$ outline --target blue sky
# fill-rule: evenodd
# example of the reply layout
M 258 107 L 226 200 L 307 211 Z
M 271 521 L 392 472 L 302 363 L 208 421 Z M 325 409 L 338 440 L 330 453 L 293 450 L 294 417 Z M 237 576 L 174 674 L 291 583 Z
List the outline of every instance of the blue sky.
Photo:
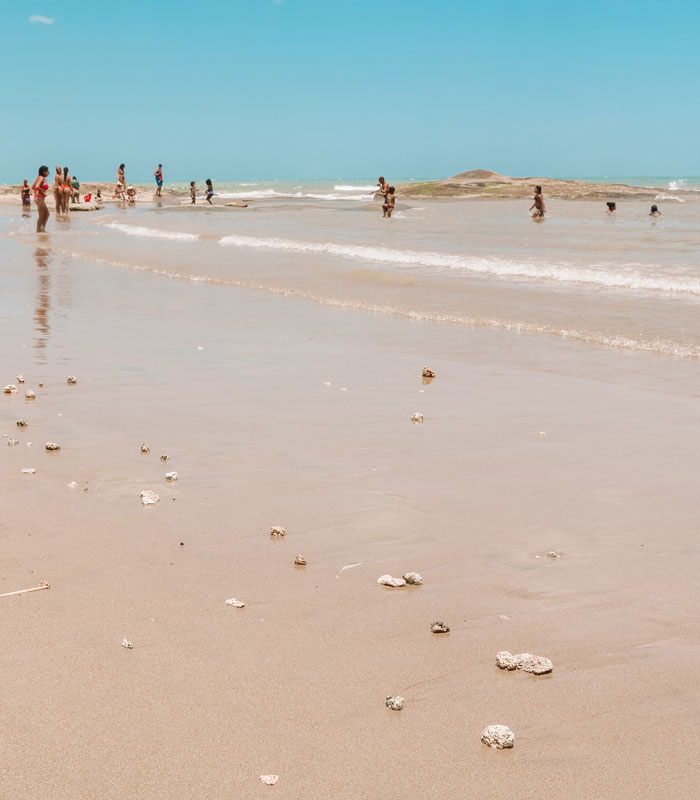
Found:
M 67 164 L 82 179 L 111 179 L 120 160 L 125 162 L 130 180 L 148 179 L 159 160 L 165 165 L 166 180 L 343 177 L 441 177 L 477 167 L 518 175 L 699 175 L 698 155 L 700 51 L 695 40 L 700 24 L 700 3 L 592 0 L 583 3 L 513 0 L 354 0 L 347 2 L 312 0 L 105 0 L 5 0 L 0 8 L 3 38 L 0 98 L 6 119 L 0 130 L 0 183 L 34 177 L 38 164 Z M 29 20 L 35 14 L 54 22 Z

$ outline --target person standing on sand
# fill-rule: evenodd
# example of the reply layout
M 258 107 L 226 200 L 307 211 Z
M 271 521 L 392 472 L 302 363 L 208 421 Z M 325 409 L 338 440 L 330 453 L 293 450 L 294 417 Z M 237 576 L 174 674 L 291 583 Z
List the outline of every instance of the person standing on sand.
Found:
M 531 215 L 534 218 L 544 218 L 546 211 L 546 209 L 542 194 L 542 187 L 538 185 L 535 188 L 534 202 L 528 211 L 535 209 L 535 213 Z
M 163 183 L 163 179 L 162 164 L 159 164 L 154 174 L 157 186 L 156 192 L 156 196 L 161 197 L 161 191 Z
M 385 201 L 382 206 L 383 210 L 383 217 L 391 218 L 395 205 L 395 187 L 389 186 L 386 193 L 385 197 Z
M 205 194 L 205 198 L 210 205 L 213 205 L 211 199 L 214 195 L 213 187 L 211 179 L 207 178 L 205 182 L 207 186 Z
M 190 188 L 191 204 L 195 204 L 196 202 L 196 184 L 193 180 L 190 184 Z
M 49 185 L 46 179 L 49 173 L 49 167 L 42 165 L 38 171 L 38 175 L 32 186 L 38 211 L 37 228 L 37 233 L 45 232 L 45 229 L 50 213 L 46 204 L 46 197 L 49 189 Z
M 23 179 L 23 184 L 21 188 L 21 197 L 23 210 L 26 211 L 30 210 L 31 201 L 30 196 L 31 191 L 27 179 Z

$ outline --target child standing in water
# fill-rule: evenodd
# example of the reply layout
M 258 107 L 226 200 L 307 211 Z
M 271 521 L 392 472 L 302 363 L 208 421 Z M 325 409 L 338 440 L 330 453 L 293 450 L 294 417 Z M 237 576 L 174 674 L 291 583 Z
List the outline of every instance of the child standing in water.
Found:
M 213 206 L 211 199 L 214 195 L 213 185 L 211 179 L 206 179 L 205 183 L 206 183 L 207 187 L 205 197 L 208 203 Z
M 195 181 L 191 181 L 190 186 L 191 205 L 196 203 L 196 185 Z
M 385 201 L 382 206 L 383 210 L 383 217 L 390 218 L 394 209 L 395 203 L 395 187 L 390 186 L 387 188 L 387 192 L 385 196 Z

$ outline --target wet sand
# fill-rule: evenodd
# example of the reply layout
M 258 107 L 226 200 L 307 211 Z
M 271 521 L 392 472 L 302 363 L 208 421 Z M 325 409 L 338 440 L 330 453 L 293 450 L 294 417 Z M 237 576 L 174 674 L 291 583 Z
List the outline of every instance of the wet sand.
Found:
M 1 384 L 26 376 L 16 395 L 0 395 L 0 431 L 21 441 L 13 448 L 0 441 L 4 493 L 0 593 L 50 581 L 51 590 L 2 599 L 3 724 L 0 739 L 4 796 L 131 798 L 363 798 L 409 794 L 424 797 L 608 798 L 692 796 L 697 782 L 699 691 L 697 484 L 698 394 L 690 380 L 660 392 L 653 377 L 659 356 L 595 348 L 584 343 L 542 340 L 533 356 L 529 339 L 507 331 L 459 328 L 318 306 L 303 300 L 228 286 L 189 283 L 82 261 L 52 251 L 50 234 L 39 249 L 0 240 Z M 550 677 L 500 672 L 493 663 L 500 649 L 545 655 L 555 662 Z M 493 752 L 478 741 L 483 727 L 506 723 L 517 735 L 513 751 Z M 393 590 L 376 585 L 379 574 L 419 570 L 425 585 Z M 154 489 L 162 500 L 148 509 L 138 502 L 142 489 Z M 403 695 L 404 711 L 385 709 L 385 695 Z M 430 635 L 435 618 L 452 626 L 447 636 Z M 258 781 L 265 772 L 281 775 L 273 789 Z M 428 386 L 420 378 L 424 363 L 438 372 Z M 286 538 L 271 540 L 271 525 L 285 526 Z M 246 602 L 244 610 L 224 605 L 232 595 Z M 48 440 L 62 444 L 60 453 L 44 452 Z M 409 422 L 414 410 L 425 415 L 423 426 Z M 163 475 L 172 469 L 180 478 L 170 486 Z M 293 567 L 298 551 L 309 565 Z

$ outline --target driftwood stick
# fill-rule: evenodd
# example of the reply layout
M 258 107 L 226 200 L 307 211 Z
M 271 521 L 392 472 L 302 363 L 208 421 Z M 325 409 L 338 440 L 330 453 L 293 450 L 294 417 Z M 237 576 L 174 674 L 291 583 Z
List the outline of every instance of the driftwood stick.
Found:
M 16 595 L 50 588 L 50 583 L 42 581 L 38 586 L 33 587 L 26 589 L 0 594 L 0 597 L 4 597 Z

